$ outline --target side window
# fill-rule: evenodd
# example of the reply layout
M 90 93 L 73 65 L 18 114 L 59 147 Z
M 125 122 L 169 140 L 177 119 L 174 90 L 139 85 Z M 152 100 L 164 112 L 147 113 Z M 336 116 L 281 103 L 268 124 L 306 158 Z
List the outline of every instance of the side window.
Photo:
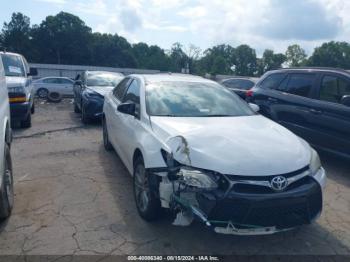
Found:
M 310 92 L 312 88 L 314 82 L 316 78 L 316 74 L 291 74 L 289 78 L 288 83 L 282 83 L 279 88 L 283 88 L 284 90 L 282 91 L 292 94 L 305 97 L 309 97 Z M 283 86 L 282 84 L 286 84 L 286 87 L 285 85 Z
M 347 81 L 337 77 L 327 75 L 323 77 L 321 85 L 320 94 L 320 100 L 322 100 L 335 103 L 340 103 L 341 100 L 344 95 L 350 95 L 350 83 Z
M 56 84 L 60 83 L 58 79 L 56 78 L 46 78 L 48 79 L 44 79 L 43 82 L 46 83 L 52 84 Z
M 126 78 L 123 80 L 114 88 L 113 93 L 116 98 L 121 101 L 122 101 L 123 96 L 130 80 L 130 78 Z
M 260 85 L 260 87 L 268 89 L 276 89 L 284 78 L 286 77 L 286 74 L 284 73 L 275 73 L 266 77 Z
M 133 80 L 129 86 L 122 100 L 123 103 L 134 103 L 136 106 L 136 117 L 139 118 L 140 114 L 140 88 L 138 82 L 135 80 Z
M 71 81 L 67 79 L 62 78 L 60 79 L 59 80 L 61 84 L 72 84 L 72 82 Z
M 129 86 L 122 100 L 123 103 L 127 102 L 131 102 L 136 104 L 140 104 L 140 88 L 136 80 L 133 80 L 131 84 Z

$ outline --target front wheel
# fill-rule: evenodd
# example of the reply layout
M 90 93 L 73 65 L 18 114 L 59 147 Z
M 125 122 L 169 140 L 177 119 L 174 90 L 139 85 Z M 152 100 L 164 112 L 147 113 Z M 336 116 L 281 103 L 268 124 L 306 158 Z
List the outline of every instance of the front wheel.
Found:
M 4 163 L 4 167 L 2 175 L 2 184 L 0 190 L 0 219 L 5 219 L 10 216 L 11 212 L 13 208 L 14 200 L 13 178 L 12 169 L 12 163 L 9 146 L 5 143 Z
M 81 118 L 83 123 L 85 124 L 89 124 L 90 122 L 90 120 L 86 113 L 86 110 L 84 105 L 80 106 L 82 107 L 81 114 Z
M 110 151 L 113 150 L 113 147 L 109 140 L 108 135 L 108 131 L 105 118 L 103 116 L 102 121 L 103 133 L 103 137 L 104 149 L 105 147 L 106 151 Z
M 48 89 L 44 88 L 40 88 L 37 92 L 38 97 L 41 98 L 47 98 L 49 92 Z
M 134 196 L 138 212 L 141 217 L 142 218 L 147 221 L 151 221 L 155 220 L 159 217 L 160 211 L 160 202 L 157 198 L 155 194 L 152 190 L 150 185 L 149 176 L 146 171 L 142 157 L 140 157 L 135 161 L 134 168 L 133 182 L 134 192 Z

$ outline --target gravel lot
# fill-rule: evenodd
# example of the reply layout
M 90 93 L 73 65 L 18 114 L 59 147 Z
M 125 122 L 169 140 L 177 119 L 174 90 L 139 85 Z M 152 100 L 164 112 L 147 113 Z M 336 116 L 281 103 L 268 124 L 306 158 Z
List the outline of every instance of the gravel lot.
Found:
M 312 254 L 324 255 L 339 254 L 350 254 L 350 164 L 344 160 L 338 160 L 334 157 L 322 154 L 323 163 L 329 177 L 325 197 L 324 211 L 317 223 L 292 231 L 269 236 L 247 237 L 218 235 L 208 230 L 201 224 L 195 224 L 190 227 L 174 227 L 169 217 L 152 224 L 142 221 L 137 214 L 132 194 L 132 180 L 116 154 L 105 151 L 102 144 L 101 128 L 99 124 L 83 126 L 78 115 L 73 112 L 73 108 L 70 99 L 58 104 L 49 104 L 38 101 L 32 129 L 14 129 L 14 140 L 12 148 L 15 180 L 15 207 L 11 218 L 0 225 L 0 254 L 18 255 L 23 254 L 52 255 L 87 254 L 178 254 Z

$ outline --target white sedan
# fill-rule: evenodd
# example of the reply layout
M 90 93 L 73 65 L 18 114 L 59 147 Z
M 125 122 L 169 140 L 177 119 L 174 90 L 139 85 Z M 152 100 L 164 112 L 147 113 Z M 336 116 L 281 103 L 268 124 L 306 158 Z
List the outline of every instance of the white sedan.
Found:
M 144 219 L 149 221 L 158 218 L 161 207 L 171 210 L 176 216 L 173 224 L 184 226 L 197 219 L 218 233 L 243 235 L 248 234 L 269 234 L 294 228 L 314 221 L 322 212 L 322 192 L 325 185 L 326 175 L 321 165 L 318 155 L 306 142 L 278 124 L 258 114 L 258 106 L 246 103 L 221 85 L 199 77 L 182 75 L 161 74 L 157 75 L 132 75 L 127 77 L 111 92 L 105 96 L 103 119 L 103 137 L 104 145 L 107 150 L 114 148 L 133 177 L 135 202 L 139 215 Z
M 72 79 L 65 77 L 46 77 L 33 81 L 34 89 L 36 95 L 41 98 L 45 98 L 48 96 L 49 92 L 55 92 L 59 93 L 64 96 L 73 96 L 73 88 L 74 82 Z

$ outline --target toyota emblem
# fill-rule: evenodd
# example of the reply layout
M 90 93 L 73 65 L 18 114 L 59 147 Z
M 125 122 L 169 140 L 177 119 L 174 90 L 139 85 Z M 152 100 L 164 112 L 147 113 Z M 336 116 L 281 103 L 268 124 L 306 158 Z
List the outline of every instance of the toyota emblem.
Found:
M 273 178 L 270 183 L 272 189 L 276 191 L 281 191 L 285 189 L 288 185 L 288 182 L 286 178 L 282 176 L 277 176 Z

